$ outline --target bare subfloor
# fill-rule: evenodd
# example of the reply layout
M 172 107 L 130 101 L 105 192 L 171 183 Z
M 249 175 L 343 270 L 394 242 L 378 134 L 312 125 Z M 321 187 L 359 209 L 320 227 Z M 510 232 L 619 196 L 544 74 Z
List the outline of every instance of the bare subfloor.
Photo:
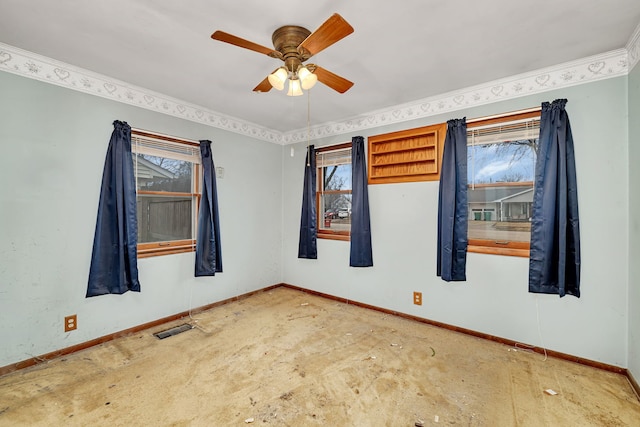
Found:
M 227 426 L 256 425 L 303 426 L 413 426 L 422 421 L 425 426 L 440 425 L 484 426 L 640 426 L 640 404 L 624 376 L 530 353 L 480 339 L 285 288 L 280 288 L 198 314 L 197 328 L 160 341 L 152 333 L 184 322 L 177 322 L 117 340 L 0 378 L 0 425 L 85 426 Z M 544 394 L 545 389 L 555 390 L 557 395 Z

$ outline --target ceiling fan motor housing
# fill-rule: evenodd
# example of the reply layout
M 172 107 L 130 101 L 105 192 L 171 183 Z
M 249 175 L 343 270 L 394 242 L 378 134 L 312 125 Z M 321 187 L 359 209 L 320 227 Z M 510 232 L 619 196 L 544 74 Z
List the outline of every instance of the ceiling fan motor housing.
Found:
M 272 35 L 272 39 L 275 50 L 282 54 L 286 69 L 292 72 L 296 72 L 303 62 L 307 60 L 311 56 L 307 51 L 300 52 L 298 49 L 299 45 L 312 33 L 308 29 L 298 26 L 289 25 L 278 28 Z

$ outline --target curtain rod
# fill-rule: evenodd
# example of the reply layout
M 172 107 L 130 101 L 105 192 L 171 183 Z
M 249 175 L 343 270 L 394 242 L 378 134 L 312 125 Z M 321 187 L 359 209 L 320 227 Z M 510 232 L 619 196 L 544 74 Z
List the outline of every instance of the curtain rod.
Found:
M 466 121 L 467 124 L 481 121 L 500 118 L 514 115 L 528 113 L 532 112 L 541 111 L 541 106 L 532 108 L 524 109 L 516 111 L 494 115 L 481 117 L 470 119 Z
M 131 127 L 131 131 L 139 133 L 148 135 L 152 137 L 156 137 L 157 139 L 161 139 L 175 142 L 186 143 L 193 145 L 199 146 L 200 142 L 195 140 L 163 134 L 154 131 L 150 131 L 142 129 L 136 128 Z

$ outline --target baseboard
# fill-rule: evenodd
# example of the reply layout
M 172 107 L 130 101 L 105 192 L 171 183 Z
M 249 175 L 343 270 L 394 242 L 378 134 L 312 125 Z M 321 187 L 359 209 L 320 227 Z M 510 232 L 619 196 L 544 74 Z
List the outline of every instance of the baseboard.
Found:
M 30 367 L 50 360 L 86 349 L 125 336 L 155 327 L 170 322 L 187 317 L 191 314 L 195 314 L 204 311 L 233 302 L 247 298 L 253 295 L 271 290 L 282 286 L 285 284 L 276 284 L 271 286 L 247 293 L 223 300 L 166 317 L 107 335 L 85 342 L 48 353 L 2 367 L 0 367 L 0 376 L 18 370 Z
M 348 299 L 303 288 L 285 283 L 282 286 L 325 298 L 365 308 L 408 319 L 427 324 L 452 331 L 461 333 L 511 346 L 523 348 L 541 354 L 545 354 L 545 349 L 538 347 L 476 331 L 451 325 L 425 318 L 362 303 Z M 548 356 L 573 362 L 603 370 L 612 372 L 630 377 L 627 369 L 616 366 L 603 363 L 547 349 L 546 353 Z
M 629 371 L 627 369 L 626 375 L 639 400 L 640 400 L 640 385 Z

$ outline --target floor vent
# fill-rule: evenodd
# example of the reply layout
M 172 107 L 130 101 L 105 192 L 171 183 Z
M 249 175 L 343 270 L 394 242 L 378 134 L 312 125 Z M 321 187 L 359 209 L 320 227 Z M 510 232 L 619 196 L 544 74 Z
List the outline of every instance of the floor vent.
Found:
M 178 326 L 162 331 L 152 334 L 155 336 L 159 339 L 164 339 L 178 334 L 189 330 L 193 328 L 190 324 L 183 324 Z

